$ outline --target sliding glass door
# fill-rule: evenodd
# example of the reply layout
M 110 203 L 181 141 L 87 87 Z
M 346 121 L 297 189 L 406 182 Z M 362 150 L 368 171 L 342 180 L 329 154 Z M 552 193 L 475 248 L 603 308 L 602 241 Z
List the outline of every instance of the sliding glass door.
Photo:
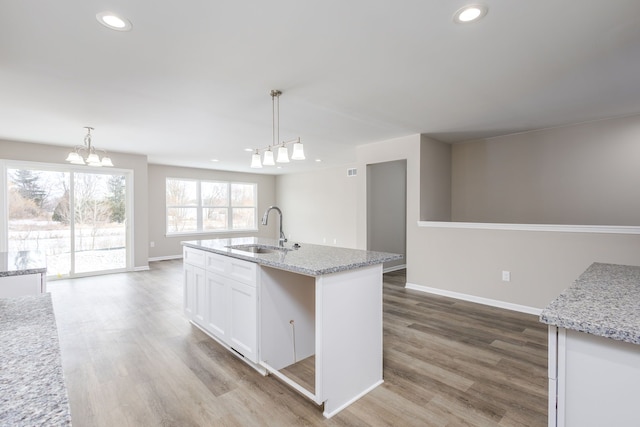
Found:
M 127 268 L 128 253 L 127 222 L 127 194 L 128 174 L 109 170 L 79 172 L 72 170 L 19 167 L 7 167 L 8 251 L 39 250 L 46 254 L 49 277 L 69 277 L 99 272 L 123 270 Z

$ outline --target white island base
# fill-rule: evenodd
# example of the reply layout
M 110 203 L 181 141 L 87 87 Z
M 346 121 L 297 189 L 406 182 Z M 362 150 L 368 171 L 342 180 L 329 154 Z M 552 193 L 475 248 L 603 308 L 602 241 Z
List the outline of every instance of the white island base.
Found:
M 329 418 L 383 382 L 382 373 L 382 264 L 357 269 L 313 277 L 267 267 L 261 267 L 260 286 L 260 363 L 270 373 L 279 378 L 319 405 L 324 404 L 324 416 Z M 300 380 L 290 375 L 286 368 L 298 363 L 303 363 L 307 359 L 306 375 L 313 377 Z
M 638 412 L 638 399 L 640 395 L 640 345 L 620 341 L 549 325 L 549 427 L 558 427 L 640 426 L 640 416 Z
M 401 258 L 395 254 L 307 245 L 251 255 L 233 248 L 239 243 L 261 244 L 261 240 L 220 239 L 203 241 L 184 242 L 184 313 L 193 323 L 262 374 L 272 374 L 318 405 L 323 405 L 323 415 L 328 419 L 383 382 L 383 331 L 382 314 L 383 262 Z

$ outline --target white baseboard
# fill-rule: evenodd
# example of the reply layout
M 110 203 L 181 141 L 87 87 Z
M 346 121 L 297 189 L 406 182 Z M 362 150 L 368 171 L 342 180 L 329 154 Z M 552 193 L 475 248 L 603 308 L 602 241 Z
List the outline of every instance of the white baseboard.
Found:
M 161 261 L 171 260 L 178 259 L 182 259 L 183 257 L 183 255 L 181 254 L 179 255 L 164 256 L 158 257 L 153 257 L 148 259 L 148 262 Z
M 403 264 L 399 265 L 393 266 L 386 268 L 383 269 L 383 273 L 388 273 L 394 271 L 400 270 L 402 269 L 406 269 L 406 264 Z
M 133 271 L 146 271 L 150 270 L 150 269 L 148 265 L 146 266 L 137 266 L 133 268 Z
M 450 291 L 414 284 L 407 282 L 405 288 L 422 292 L 434 294 L 453 298 L 486 305 L 510 310 L 535 315 L 541 315 L 542 309 L 491 299 Z

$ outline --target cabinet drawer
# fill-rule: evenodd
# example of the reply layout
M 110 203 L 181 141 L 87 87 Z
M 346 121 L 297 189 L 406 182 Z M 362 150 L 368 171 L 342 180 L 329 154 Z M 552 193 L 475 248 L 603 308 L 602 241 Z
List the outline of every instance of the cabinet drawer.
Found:
M 200 250 L 193 249 L 188 247 L 184 247 L 183 256 L 183 262 L 199 267 L 205 267 L 205 252 Z
M 225 265 L 227 262 L 227 257 L 220 255 L 212 253 L 206 252 L 206 264 L 205 268 L 209 271 L 220 273 L 225 273 Z
M 227 272 L 228 276 L 242 283 L 255 287 L 257 280 L 257 264 L 252 262 L 244 261 L 232 258 L 228 258 L 227 265 Z

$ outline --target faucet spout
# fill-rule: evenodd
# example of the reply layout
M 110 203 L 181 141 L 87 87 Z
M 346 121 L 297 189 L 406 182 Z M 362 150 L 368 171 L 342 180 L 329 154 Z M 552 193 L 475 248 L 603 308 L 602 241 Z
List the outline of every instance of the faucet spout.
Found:
M 268 225 L 268 217 L 271 210 L 276 210 L 279 215 L 279 245 L 284 247 L 284 243 L 288 241 L 287 240 L 283 231 L 283 218 L 282 211 L 276 206 L 270 206 L 265 212 L 262 218 L 262 225 Z

